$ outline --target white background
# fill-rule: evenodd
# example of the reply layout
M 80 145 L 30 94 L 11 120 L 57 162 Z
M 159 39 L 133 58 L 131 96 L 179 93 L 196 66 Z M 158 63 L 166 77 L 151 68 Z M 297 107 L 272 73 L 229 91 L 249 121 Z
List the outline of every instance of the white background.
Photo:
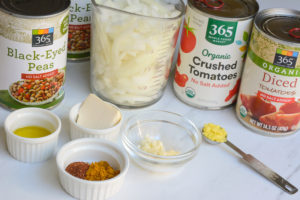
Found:
M 143 170 L 131 163 L 125 182 L 121 190 L 110 200 L 161 200 L 260 200 L 300 200 L 300 192 L 294 195 L 287 194 L 245 165 L 234 152 L 224 145 L 213 146 L 203 142 L 196 157 L 179 173 L 172 176 L 163 176 L 152 174 Z M 299 131 L 295 134 L 287 137 L 277 138 L 262 136 L 247 129 L 238 122 L 235 116 L 234 107 L 230 107 L 226 109 L 217 111 L 206 111 L 193 108 L 179 101 L 174 95 L 169 83 L 162 99 L 155 104 L 145 109 L 163 109 L 179 113 L 191 119 L 200 127 L 204 123 L 211 122 L 219 124 L 226 128 L 229 133 L 229 139 L 245 151 L 253 155 L 287 179 L 300 189 L 300 135 Z M 10 112 L 0 107 L 0 199 L 7 200 L 42 200 L 63 200 L 74 199 L 61 188 L 58 180 L 55 160 L 55 156 L 43 163 L 29 164 L 17 161 L 10 156 L 7 150 L 3 125 L 4 120 Z M 90 93 L 89 80 L 89 62 L 68 64 L 66 86 L 66 96 L 63 102 L 52 111 L 62 119 L 62 129 L 59 139 L 58 149 L 65 143 L 69 141 L 69 133 L 68 112 L 73 105 L 83 100 Z M 281 7 L 293 8 L 300 10 L 300 0 L 259 0 L 260 8 Z M 137 110 L 123 110 L 125 117 Z

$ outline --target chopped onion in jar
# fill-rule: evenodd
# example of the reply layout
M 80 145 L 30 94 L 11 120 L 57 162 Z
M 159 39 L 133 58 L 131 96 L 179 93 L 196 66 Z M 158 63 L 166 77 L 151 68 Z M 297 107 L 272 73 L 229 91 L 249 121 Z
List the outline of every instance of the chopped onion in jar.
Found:
M 160 97 L 163 89 L 166 85 L 167 79 L 166 75 L 171 67 L 172 57 L 175 49 L 173 45 L 174 41 L 174 36 L 179 27 L 181 22 L 181 18 L 169 19 L 163 20 L 159 18 L 173 18 L 180 15 L 180 11 L 176 9 L 174 4 L 168 4 L 160 0 L 95 0 L 98 4 L 117 9 L 116 10 L 99 7 L 94 8 L 91 56 L 92 74 L 92 86 L 94 90 L 102 96 L 117 104 L 131 106 L 154 101 Z M 118 11 L 118 10 L 127 11 L 136 15 Z M 144 16 L 159 17 L 155 18 L 144 17 Z

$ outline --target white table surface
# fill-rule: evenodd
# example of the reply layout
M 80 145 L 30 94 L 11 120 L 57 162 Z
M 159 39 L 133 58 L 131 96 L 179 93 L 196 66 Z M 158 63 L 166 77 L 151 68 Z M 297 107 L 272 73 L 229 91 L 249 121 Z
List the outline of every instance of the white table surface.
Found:
M 150 173 L 131 163 L 125 182 L 121 190 L 110 200 L 170 200 L 268 200 L 300 200 L 300 191 L 293 195 L 289 195 L 244 164 L 234 152 L 223 144 L 216 146 L 207 144 L 203 141 L 196 156 L 179 174 L 168 176 L 163 176 Z M 300 131 L 290 136 L 277 138 L 263 136 L 255 133 L 244 127 L 236 118 L 233 106 L 223 110 L 213 111 L 200 110 L 186 105 L 175 97 L 169 83 L 161 100 L 155 104 L 143 109 L 163 109 L 179 113 L 189 118 L 199 126 L 204 123 L 211 122 L 219 124 L 227 129 L 231 141 L 245 151 L 255 156 L 300 189 Z M 6 117 L 10 112 L 0 107 L 0 199 L 7 200 L 67 200 L 73 198 L 64 191 L 59 183 L 56 167 L 55 156 L 45 162 L 34 164 L 22 163 L 12 158 L 7 151 L 3 123 Z M 68 112 L 73 105 L 84 100 L 90 92 L 89 81 L 89 62 L 68 64 L 65 88 L 66 94 L 65 98 L 61 104 L 52 111 L 62 119 L 62 130 L 59 137 L 58 149 L 70 140 L 69 131 Z M 300 9 L 300 0 L 259 0 L 261 9 L 271 7 L 284 7 Z M 138 110 L 124 110 L 125 117 Z

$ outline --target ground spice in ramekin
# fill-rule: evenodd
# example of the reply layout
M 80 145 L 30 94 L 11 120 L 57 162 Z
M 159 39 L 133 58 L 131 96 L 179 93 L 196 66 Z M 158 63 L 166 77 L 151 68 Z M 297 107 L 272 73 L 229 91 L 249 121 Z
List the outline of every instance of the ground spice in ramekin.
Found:
M 74 162 L 70 164 L 69 164 L 66 169 L 67 172 L 72 175 L 79 178 L 84 179 L 85 179 L 87 170 L 89 169 L 89 164 L 84 162 Z
M 100 161 L 98 162 L 94 162 L 91 164 L 84 162 L 74 162 L 68 165 L 66 169 L 67 172 L 72 175 L 79 178 L 87 180 L 94 181 L 106 180 L 112 178 L 116 176 L 120 173 L 120 170 L 115 170 L 110 166 L 108 162 L 104 161 Z
M 87 172 L 86 173 L 86 179 L 88 180 L 95 181 L 106 180 L 114 177 L 120 173 L 120 170 L 115 170 L 110 166 L 108 162 L 104 161 L 99 161 L 101 162 L 95 162 L 91 164 Z

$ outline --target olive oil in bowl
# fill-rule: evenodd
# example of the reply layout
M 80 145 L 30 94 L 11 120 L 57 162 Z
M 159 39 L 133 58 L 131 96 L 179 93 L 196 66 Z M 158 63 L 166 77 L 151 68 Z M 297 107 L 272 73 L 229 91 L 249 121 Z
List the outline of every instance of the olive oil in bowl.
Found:
M 51 134 L 51 132 L 47 129 L 42 127 L 36 126 L 28 126 L 20 128 L 19 128 L 14 131 L 14 135 L 15 134 L 22 137 L 29 138 L 39 138 L 47 136 Z

